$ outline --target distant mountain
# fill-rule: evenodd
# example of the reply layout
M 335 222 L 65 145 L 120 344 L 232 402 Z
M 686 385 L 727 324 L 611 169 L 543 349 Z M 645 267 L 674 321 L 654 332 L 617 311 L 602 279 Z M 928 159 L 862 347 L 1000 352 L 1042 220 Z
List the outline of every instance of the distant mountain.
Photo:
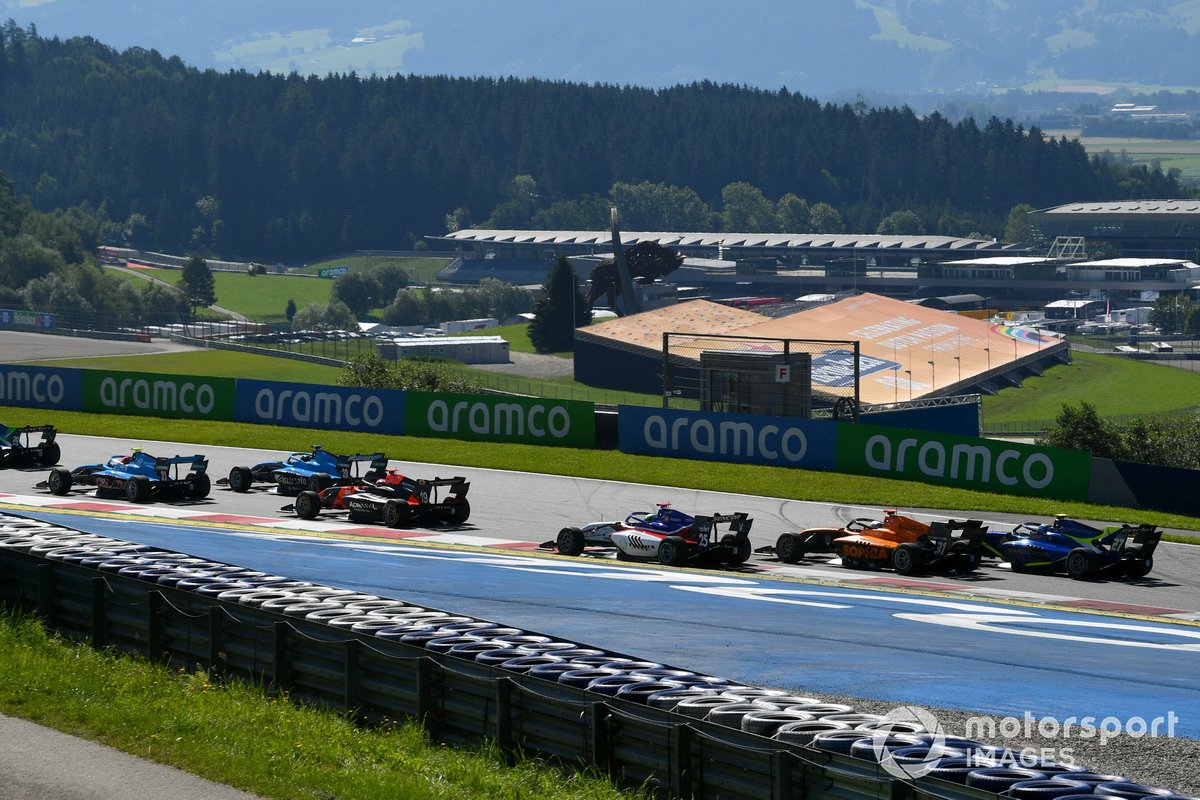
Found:
M 10 19 L 23 29 L 33 23 L 41 36 L 91 36 L 116 48 L 145 47 L 202 68 L 325 74 L 335 72 L 543 78 L 575 82 L 660 87 L 705 80 L 771 89 L 782 87 L 819 99 L 938 92 L 965 92 L 1009 88 L 1198 87 L 1200 76 L 1194 61 L 1200 33 L 1200 0 L 819 0 L 741 0 L 737 3 L 698 4 L 691 0 L 608 0 L 602 3 L 573 0 L 461 0 L 455 3 L 364 0 L 336 4 L 313 0 L 0 0 L 0 19 Z

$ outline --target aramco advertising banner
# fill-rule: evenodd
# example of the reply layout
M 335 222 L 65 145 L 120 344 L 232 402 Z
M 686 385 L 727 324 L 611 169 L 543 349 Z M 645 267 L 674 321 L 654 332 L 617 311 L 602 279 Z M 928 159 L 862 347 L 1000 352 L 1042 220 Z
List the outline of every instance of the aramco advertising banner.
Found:
M 82 370 L 82 411 L 96 413 L 113 413 L 174 418 L 185 418 L 219 420 L 234 420 L 235 381 L 231 378 L 199 377 L 195 376 Z
M 841 425 L 838 429 L 836 469 L 840 472 L 910 480 L 989 492 L 1085 501 L 1088 493 L 1092 456 L 1086 452 L 1021 444 L 999 440 L 955 436 L 915 430 L 865 425 Z
M 439 393 L 407 392 L 405 404 L 405 431 L 408 435 L 585 448 L 595 447 L 595 415 L 593 403 L 542 398 Z
M 736 414 L 721 414 L 623 405 L 618 408 L 619 450 L 627 453 L 739 463 L 746 463 L 828 470 L 834 467 L 835 437 L 841 427 L 832 422 L 783 417 Z
M 344 430 L 399 435 L 405 432 L 405 393 L 401 391 L 237 379 L 236 389 L 235 419 L 242 422 L 334 430 Z
M 81 370 L 41 367 L 0 366 L 0 405 L 79 411 L 81 407 Z

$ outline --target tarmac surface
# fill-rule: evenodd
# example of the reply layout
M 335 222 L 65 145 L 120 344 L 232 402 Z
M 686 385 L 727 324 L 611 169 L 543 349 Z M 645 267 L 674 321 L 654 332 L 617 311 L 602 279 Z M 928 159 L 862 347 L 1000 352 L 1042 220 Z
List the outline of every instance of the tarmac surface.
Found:
M 115 749 L 16 718 L 0 715 L 0 800 L 130 800 L 134 798 L 170 798 L 174 800 L 253 800 L 258 797 L 148 760 L 135 757 Z

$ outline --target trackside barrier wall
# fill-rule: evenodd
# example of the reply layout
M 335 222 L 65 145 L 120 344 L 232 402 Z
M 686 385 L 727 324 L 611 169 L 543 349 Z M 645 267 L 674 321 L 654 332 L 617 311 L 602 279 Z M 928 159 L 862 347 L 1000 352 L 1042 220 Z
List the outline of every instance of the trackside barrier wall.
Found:
M 1092 456 L 1082 451 L 1040 447 L 1005 441 L 946 435 L 923 431 L 867 425 L 841 425 L 838 432 L 836 470 L 840 472 L 923 482 L 989 492 L 1069 500 L 1086 500 L 1088 495 Z
M 994 794 L 928 778 L 902 784 L 873 762 L 788 744 L 635 703 L 507 671 L 398 642 L 376 638 L 156 584 L 0 547 L 0 603 L 36 613 L 47 626 L 97 647 L 113 648 L 183 669 L 203 668 L 231 679 L 251 681 L 299 701 L 341 710 L 366 723 L 410 719 L 422 721 L 433 739 L 451 744 L 477 745 L 490 738 L 513 761 L 518 753 L 550 759 L 567 767 L 594 766 L 624 786 L 651 788 L 658 797 L 794 800 L 964 800 L 998 797 Z
M 623 452 L 742 463 L 771 464 L 902 479 L 1008 494 L 1084 501 L 1185 514 L 1200 514 L 1199 472 L 1096 459 L 1084 452 L 903 428 L 797 419 L 721 414 L 620 405 L 616 421 L 618 445 Z M 595 405 L 588 402 L 500 396 L 398 392 L 251 380 L 6 365 L 0 365 L 0 404 L 21 407 L 252 422 L 354 431 L 587 448 L 611 445 L 611 426 L 604 421 L 598 443 Z
M 405 432 L 405 393 L 400 391 L 356 388 L 238 379 L 236 383 L 235 404 L 235 419 L 239 422 L 401 435 Z

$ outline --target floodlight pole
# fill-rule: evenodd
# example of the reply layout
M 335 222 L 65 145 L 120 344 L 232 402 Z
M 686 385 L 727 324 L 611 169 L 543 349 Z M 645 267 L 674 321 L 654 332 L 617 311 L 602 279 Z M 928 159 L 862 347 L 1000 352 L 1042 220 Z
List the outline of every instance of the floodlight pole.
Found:
M 927 362 L 931 367 L 931 382 L 933 385 L 933 390 L 936 391 L 937 389 L 936 380 L 935 363 L 932 359 Z

